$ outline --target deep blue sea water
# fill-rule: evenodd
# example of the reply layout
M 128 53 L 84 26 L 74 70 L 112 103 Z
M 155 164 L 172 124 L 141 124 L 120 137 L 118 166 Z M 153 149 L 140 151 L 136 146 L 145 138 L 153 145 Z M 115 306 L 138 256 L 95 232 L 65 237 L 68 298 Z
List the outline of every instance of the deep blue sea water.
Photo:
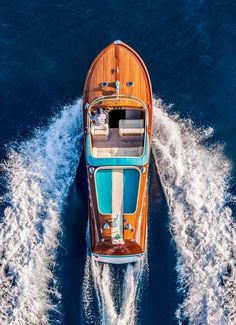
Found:
M 147 66 L 152 80 L 153 92 L 162 98 L 165 103 L 173 103 L 176 111 L 183 117 L 190 117 L 198 126 L 209 125 L 215 128 L 214 141 L 225 142 L 225 153 L 235 167 L 236 157 L 235 128 L 236 118 L 236 6 L 233 1 L 111 1 L 23 1 L 2 1 L 0 15 L 0 141 L 1 145 L 0 158 L 5 159 L 7 143 L 28 139 L 34 128 L 45 125 L 50 117 L 62 107 L 81 95 L 86 74 L 92 59 L 107 45 L 117 39 L 121 39 L 132 47 L 141 55 Z M 168 211 L 166 201 L 158 179 L 152 157 L 150 172 L 149 255 L 149 281 L 144 292 L 138 315 L 138 324 L 163 325 L 176 324 L 175 311 L 181 298 L 176 292 L 175 251 L 168 228 Z M 82 157 L 75 181 L 70 193 L 67 207 L 63 215 L 63 229 L 62 246 L 58 249 L 57 273 L 62 294 L 62 303 L 63 325 L 85 324 L 81 308 L 81 290 L 86 253 L 87 193 L 84 157 Z M 57 316 L 52 313 L 51 324 L 55 323 Z

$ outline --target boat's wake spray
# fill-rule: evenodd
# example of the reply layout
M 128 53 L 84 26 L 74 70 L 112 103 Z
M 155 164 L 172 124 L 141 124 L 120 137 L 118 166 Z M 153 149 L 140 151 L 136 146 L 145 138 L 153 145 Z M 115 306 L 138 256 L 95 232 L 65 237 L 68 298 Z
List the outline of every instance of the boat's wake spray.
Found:
M 70 186 L 74 180 L 76 169 L 82 149 L 81 142 L 81 116 L 82 101 L 78 100 L 75 104 L 67 107 L 57 116 L 51 122 L 48 127 L 36 131 L 32 139 L 19 145 L 15 145 L 9 150 L 8 159 L 1 167 L 6 175 L 8 193 L 4 199 L 6 206 L 0 228 L 0 323 L 20 325 L 29 324 L 48 324 L 48 312 L 53 306 L 49 296 L 56 294 L 55 280 L 52 273 L 54 264 L 54 255 L 58 242 L 58 234 L 60 230 L 60 215 Z
M 221 146 L 208 146 L 207 141 L 212 132 L 212 129 L 196 129 L 189 120 L 184 120 L 175 115 L 170 114 L 161 101 L 155 100 L 154 119 L 153 150 L 161 181 L 166 193 L 170 210 L 170 227 L 175 241 L 178 254 L 177 270 L 179 275 L 179 288 L 183 290 L 184 300 L 177 313 L 180 321 L 187 317 L 190 324 L 236 324 L 236 308 L 235 227 L 231 217 L 231 209 L 225 205 L 231 199 L 228 193 L 228 180 L 230 173 L 230 164 L 224 156 Z M 76 169 L 81 152 L 81 118 L 82 100 L 66 108 L 51 123 L 48 127 L 37 131 L 32 139 L 12 148 L 9 152 L 9 159 L 1 166 L 7 176 L 8 192 L 3 200 L 7 206 L 0 227 L 0 302 L 0 324 L 48 324 L 48 312 L 53 306 L 49 296 L 56 293 L 56 287 L 53 283 L 54 252 L 58 244 L 58 234 L 60 230 L 60 215 L 70 186 L 74 180 Z M 146 264 L 127 265 L 119 267 L 97 263 L 88 256 L 85 268 L 85 277 L 83 289 L 83 301 L 87 320 L 93 320 L 94 292 L 98 300 L 101 322 L 105 324 L 134 324 L 138 306 L 137 300 L 140 296 L 143 281 L 146 277 Z
M 115 325 L 133 325 L 136 323 L 136 319 L 138 308 L 138 302 L 141 297 L 142 291 L 148 271 L 146 260 L 132 264 L 128 264 L 121 266 L 105 264 L 97 262 L 92 257 L 88 256 L 85 267 L 85 276 L 83 290 L 83 308 L 85 312 L 86 323 L 90 324 L 95 323 L 98 317 L 101 325 Z M 93 306 L 96 299 L 98 303 L 98 315 L 94 314 Z M 95 290 L 96 296 L 92 295 Z
M 209 128 L 196 129 L 191 120 L 184 120 L 176 115 L 168 113 L 168 109 L 164 106 L 160 100 L 155 100 L 154 115 L 154 127 L 152 148 L 162 184 L 166 194 L 170 211 L 170 229 L 175 241 L 178 255 L 177 268 L 179 279 L 179 289 L 183 291 L 184 301 L 176 313 L 181 324 L 186 317 L 190 324 L 209 324 L 220 325 L 236 323 L 236 240 L 235 224 L 232 219 L 232 210 L 226 205 L 233 201 L 228 189 L 230 174 L 230 164 L 224 155 L 221 145 L 209 145 L 207 142 L 213 130 Z

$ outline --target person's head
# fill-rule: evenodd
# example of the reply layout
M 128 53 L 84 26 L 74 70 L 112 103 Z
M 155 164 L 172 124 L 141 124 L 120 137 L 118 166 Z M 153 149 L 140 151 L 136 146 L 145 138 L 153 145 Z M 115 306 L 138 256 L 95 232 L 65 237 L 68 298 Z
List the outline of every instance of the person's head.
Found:
M 98 114 L 102 114 L 103 112 L 103 108 L 98 108 L 97 111 Z

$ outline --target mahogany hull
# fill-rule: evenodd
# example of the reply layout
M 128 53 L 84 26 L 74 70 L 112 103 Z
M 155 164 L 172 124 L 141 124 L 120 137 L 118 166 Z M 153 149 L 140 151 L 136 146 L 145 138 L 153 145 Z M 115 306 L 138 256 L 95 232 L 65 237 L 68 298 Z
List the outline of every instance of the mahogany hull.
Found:
M 91 248 L 92 254 L 100 261 L 114 263 L 123 263 L 136 261 L 143 257 L 146 248 L 147 236 L 148 196 L 148 172 L 152 127 L 152 91 L 150 78 L 146 67 L 139 55 L 134 50 L 124 43 L 119 41 L 115 41 L 99 53 L 91 65 L 86 78 L 83 95 L 84 107 L 83 113 L 84 125 L 84 140 L 86 156 L 89 193 L 89 216 Z M 124 159 L 106 159 L 107 163 L 98 159 L 90 159 L 88 147 L 90 132 L 88 109 L 92 110 L 101 104 L 109 111 L 110 107 L 114 107 L 114 101 L 117 105 L 122 102 L 122 108 L 126 106 L 130 109 L 141 109 L 147 120 L 145 123 L 146 154 L 145 159 L 131 159 L 127 167 Z M 104 169 L 108 171 L 121 170 L 124 172 L 131 170 L 136 171 L 139 176 L 139 180 L 136 209 L 130 213 L 124 213 L 122 217 L 122 240 L 115 240 L 112 237 L 112 226 L 105 227 L 112 218 L 112 213 L 101 213 L 99 206 L 99 195 L 96 175 Z M 101 86 L 104 81 L 108 82 L 105 88 Z M 132 87 L 127 86 L 129 81 L 133 83 Z M 119 81 L 119 89 L 117 89 L 116 82 Z M 132 183 L 126 187 L 132 189 Z M 140 99 L 136 101 L 132 99 Z M 96 101 L 102 99 L 96 103 Z

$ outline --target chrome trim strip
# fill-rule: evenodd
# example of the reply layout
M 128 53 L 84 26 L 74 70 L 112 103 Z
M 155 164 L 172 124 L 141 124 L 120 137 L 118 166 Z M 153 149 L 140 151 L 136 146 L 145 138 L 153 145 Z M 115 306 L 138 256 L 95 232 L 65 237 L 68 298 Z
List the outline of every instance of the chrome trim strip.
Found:
M 93 256 L 94 260 L 99 262 L 113 264 L 124 264 L 137 262 L 143 260 L 144 257 L 144 253 L 129 255 L 104 255 L 93 253 L 92 254 L 92 258 Z

